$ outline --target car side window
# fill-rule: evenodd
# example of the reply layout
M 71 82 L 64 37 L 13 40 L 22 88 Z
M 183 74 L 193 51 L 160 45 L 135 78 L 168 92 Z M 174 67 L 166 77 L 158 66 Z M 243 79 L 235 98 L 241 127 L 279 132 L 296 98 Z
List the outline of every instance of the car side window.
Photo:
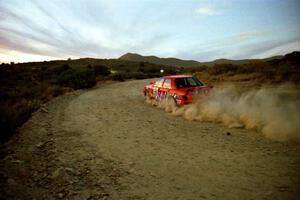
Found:
M 192 78 L 188 78 L 187 80 L 188 80 L 190 86 L 197 86 L 198 85 L 196 81 Z
M 176 80 L 175 78 L 176 87 L 178 88 L 182 88 L 186 86 L 187 84 L 185 79 L 183 78 L 177 78 Z
M 163 87 L 166 88 L 171 88 L 171 79 L 166 79 L 164 82 Z
M 198 86 L 202 86 L 203 84 L 195 77 L 188 77 L 184 78 L 179 78 L 175 79 L 175 83 L 177 88 L 193 87 Z
M 193 77 L 193 78 L 197 84 L 199 86 L 203 86 L 204 85 L 197 77 Z
M 155 86 L 158 87 L 162 87 L 162 86 L 164 79 L 159 79 L 159 80 L 155 82 Z

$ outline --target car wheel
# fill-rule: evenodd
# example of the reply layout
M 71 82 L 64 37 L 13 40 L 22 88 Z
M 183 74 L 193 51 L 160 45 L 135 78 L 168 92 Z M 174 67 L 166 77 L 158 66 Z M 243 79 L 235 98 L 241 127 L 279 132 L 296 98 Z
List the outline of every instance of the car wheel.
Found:
M 176 105 L 177 107 L 177 103 L 174 97 L 170 95 L 168 95 L 167 100 L 170 105 L 175 107 Z

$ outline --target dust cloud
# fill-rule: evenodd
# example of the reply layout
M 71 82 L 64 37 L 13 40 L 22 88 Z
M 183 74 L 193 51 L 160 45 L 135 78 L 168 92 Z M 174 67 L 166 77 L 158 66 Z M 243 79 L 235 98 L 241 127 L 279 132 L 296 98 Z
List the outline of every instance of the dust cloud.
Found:
M 194 120 L 202 122 L 210 122 L 219 123 L 231 128 L 242 128 L 254 130 L 261 133 L 267 138 L 278 141 L 300 141 L 300 95 L 295 86 L 288 84 L 277 86 L 264 86 L 259 89 L 253 89 L 249 91 L 240 91 L 232 85 L 221 86 L 213 89 L 213 94 L 209 97 L 199 97 L 197 101 L 193 104 L 180 107 L 175 106 L 173 100 L 165 100 L 158 103 L 152 100 L 147 100 L 147 102 L 160 108 L 177 116 L 182 116 L 188 120 Z

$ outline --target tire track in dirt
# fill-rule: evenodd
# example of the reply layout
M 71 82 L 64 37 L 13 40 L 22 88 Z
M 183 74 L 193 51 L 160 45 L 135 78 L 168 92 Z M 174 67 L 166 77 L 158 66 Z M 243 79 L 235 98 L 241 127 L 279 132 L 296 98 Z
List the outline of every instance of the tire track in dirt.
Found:
M 46 106 L 49 112 L 38 111 L 14 139 L 5 146 L 11 151 L 1 162 L 6 173 L 3 184 L 7 190 L 15 187 L 18 191 L 25 190 L 28 197 L 42 198 L 38 195 L 43 193 L 45 197 L 77 199 L 97 199 L 101 198 L 116 199 L 248 199 L 296 199 L 299 195 L 299 162 L 300 152 L 297 147 L 290 144 L 271 141 L 252 131 L 240 129 L 231 129 L 214 124 L 189 121 L 169 114 L 144 102 L 142 94 L 142 88 L 149 80 L 115 83 L 57 98 Z M 6 168 L 16 159 L 26 163 L 25 170 L 32 179 L 28 184 L 14 172 L 20 169 L 10 170 Z M 41 144 L 44 148 L 39 155 L 33 149 L 40 149 Z M 30 158 L 22 157 L 25 152 L 30 152 Z M 39 179 L 39 186 L 33 179 Z M 3 193 L 8 197 L 9 192 Z M 23 187 L 16 187 L 23 184 Z

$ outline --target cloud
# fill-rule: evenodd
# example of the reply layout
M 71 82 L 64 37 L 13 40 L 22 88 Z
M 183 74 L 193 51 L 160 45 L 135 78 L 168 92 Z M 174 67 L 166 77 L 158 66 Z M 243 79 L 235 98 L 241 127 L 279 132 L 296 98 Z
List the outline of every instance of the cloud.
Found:
M 182 56 L 188 59 L 193 59 L 203 61 L 208 61 L 220 58 L 226 58 L 233 59 L 238 58 L 242 51 L 243 52 L 248 51 L 249 47 L 241 51 L 241 47 L 244 46 L 255 43 L 255 41 L 259 41 L 262 37 L 268 36 L 269 32 L 265 31 L 250 31 L 246 32 L 241 32 L 214 40 L 211 40 L 200 43 L 197 43 L 190 47 L 188 51 L 185 49 L 177 53 L 177 56 Z
M 109 13 L 104 9 L 106 14 L 95 12 L 91 7 L 91 1 L 88 7 L 82 8 L 81 4 L 68 5 L 55 3 L 43 4 L 39 1 L 28 1 L 26 6 L 30 8 L 32 12 L 21 12 L 20 7 L 7 4 L 0 7 L 0 24 L 0 49 L 8 51 L 6 58 L 13 58 L 11 51 L 13 51 L 13 55 L 21 55 L 34 54 L 40 56 L 54 57 L 58 59 L 72 57 L 104 57 L 106 58 L 119 57 L 121 53 L 125 53 L 129 51 L 134 51 L 142 53 L 147 53 L 157 49 L 163 43 L 169 38 L 168 34 L 160 30 L 155 30 L 155 26 L 147 24 L 142 20 L 136 23 L 140 16 L 130 17 L 123 22 L 125 23 L 119 23 L 116 19 L 120 20 L 118 16 L 113 16 L 121 13 L 117 12 Z M 107 5 L 97 3 L 93 6 L 98 8 L 107 7 Z M 109 21 L 105 19 L 113 15 Z M 135 14 L 142 15 L 141 12 Z M 17 56 L 22 58 L 25 56 Z
M 214 6 L 210 5 L 205 5 L 207 6 L 198 7 L 200 8 L 195 9 L 195 13 L 200 15 L 209 16 L 219 15 L 222 14 L 220 10 L 217 10 Z
M 68 16 L 55 14 L 58 10 L 58 4 L 55 8 L 47 10 L 35 1 L 30 4 L 33 12 L 39 16 L 38 20 L 28 12 L 21 12 L 10 5 L 2 6 L 0 10 L 2 11 L 0 17 L 0 48 L 7 51 L 7 58 L 14 58 L 10 52 L 13 51 L 13 55 L 21 55 L 34 54 L 38 57 L 65 58 L 70 57 L 109 57 L 118 55 L 120 51 L 112 45 L 107 43 L 106 41 L 113 41 L 93 30 L 91 30 L 92 26 L 79 24 L 78 21 L 82 18 L 73 18 L 77 23 L 74 25 Z M 96 38 L 97 40 L 91 40 L 92 33 L 98 34 Z M 81 30 L 84 30 L 87 34 L 83 35 Z M 93 28 L 99 30 L 103 30 L 102 26 L 101 28 Z M 18 56 L 23 58 L 25 56 Z M 4 53 L 2 55 L 3 58 Z
M 47 60 L 56 60 L 57 58 L 58 57 L 44 56 L 43 56 L 35 54 L 26 53 L 14 50 L 8 51 L 7 50 L 3 51 L 4 50 L 0 49 L 0 63 L 8 63 L 12 62 L 12 61 L 17 63 L 20 62 L 29 62 Z
M 255 58 L 264 58 L 279 55 L 284 55 L 291 52 L 296 51 L 300 51 L 300 41 L 298 38 L 298 41 L 292 41 L 288 43 L 286 43 L 274 45 L 270 48 L 269 48 L 264 51 L 259 52 L 259 53 L 252 56 L 250 57 Z
M 283 37 L 283 38 L 272 37 L 273 32 L 269 31 L 251 31 L 249 32 L 242 32 L 229 36 L 210 41 L 206 41 L 205 43 L 198 43 L 188 49 L 190 50 L 185 49 L 181 51 L 177 51 L 176 56 L 183 59 L 192 59 L 200 61 L 210 61 L 221 58 L 232 59 L 243 59 L 254 58 L 252 59 L 261 58 L 265 58 L 277 55 L 284 55 L 293 51 L 300 51 L 300 37 L 296 36 L 288 38 Z
M 92 57 L 113 58 L 127 52 L 137 52 L 142 54 L 193 59 L 204 61 L 223 57 L 235 59 L 257 56 L 261 56 L 284 51 L 280 49 L 297 49 L 297 44 L 293 45 L 289 43 L 300 40 L 288 40 L 294 35 L 299 35 L 300 28 L 290 32 L 286 27 L 284 35 L 270 27 L 266 33 L 262 31 L 262 26 L 244 26 L 245 22 L 239 25 L 238 18 L 244 17 L 234 13 L 234 7 L 229 7 L 227 1 L 205 1 L 191 3 L 183 4 L 179 2 L 171 4 L 167 1 L 163 3 L 156 3 L 145 1 L 117 1 L 110 2 L 103 0 L 79 0 L 71 4 L 67 1 L 20 0 L 0 1 L 0 49 L 2 56 L 7 52 L 7 59 L 12 58 L 16 55 L 22 59 L 26 57 L 33 58 L 30 54 L 39 57 L 44 56 L 58 59 L 72 57 Z M 221 18 L 209 17 L 226 14 L 230 10 L 230 14 Z M 205 20 L 199 20 L 199 17 L 206 17 Z M 276 23 L 280 28 L 289 26 L 280 26 Z M 235 17 L 232 21 L 230 17 Z

